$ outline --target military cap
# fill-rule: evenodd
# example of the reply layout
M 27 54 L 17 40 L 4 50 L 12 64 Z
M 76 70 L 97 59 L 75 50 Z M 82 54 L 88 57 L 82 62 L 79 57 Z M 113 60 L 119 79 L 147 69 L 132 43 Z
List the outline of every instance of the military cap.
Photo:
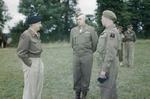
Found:
M 112 20 L 115 21 L 117 20 L 117 18 L 114 12 L 113 12 L 109 10 L 105 10 L 104 12 L 103 10 L 103 16 Z
M 29 24 L 33 24 L 41 21 L 42 19 L 42 17 L 40 16 L 29 16 L 26 21 L 28 25 Z

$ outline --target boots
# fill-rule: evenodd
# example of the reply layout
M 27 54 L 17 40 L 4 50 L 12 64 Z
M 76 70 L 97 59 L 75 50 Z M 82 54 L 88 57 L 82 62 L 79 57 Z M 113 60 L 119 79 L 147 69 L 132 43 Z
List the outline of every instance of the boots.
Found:
M 87 91 L 82 91 L 82 98 L 80 99 L 86 99 L 87 93 Z
M 82 91 L 76 91 L 75 95 L 76 93 L 75 99 L 82 99 L 80 98 L 81 92 Z

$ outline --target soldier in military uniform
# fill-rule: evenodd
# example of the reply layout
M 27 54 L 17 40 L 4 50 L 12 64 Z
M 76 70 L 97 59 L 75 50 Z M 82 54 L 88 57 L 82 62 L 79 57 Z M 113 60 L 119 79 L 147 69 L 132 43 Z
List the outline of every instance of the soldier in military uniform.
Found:
M 109 10 L 104 10 L 102 14 L 102 20 L 101 18 L 102 24 L 105 28 L 105 29 L 101 34 L 98 41 L 97 50 L 98 60 L 98 64 L 100 67 L 100 74 L 99 76 L 100 80 L 101 98 L 102 99 L 117 99 L 116 78 L 117 80 L 118 69 L 119 61 L 118 56 L 118 52 L 120 44 L 119 32 L 118 31 L 114 23 L 114 20 L 115 22 L 117 18 L 115 14 L 115 13 Z
M 96 33 L 94 28 L 90 26 L 85 23 L 85 15 L 81 14 L 76 17 L 78 25 L 79 26 L 74 27 L 71 31 L 70 37 L 71 45 L 73 49 L 73 74 L 74 84 L 74 88 L 76 95 L 75 99 L 81 99 L 81 92 L 82 94 L 82 99 L 86 99 L 86 96 L 89 89 L 90 80 L 92 67 L 93 61 L 93 53 L 95 52 L 97 44 L 98 38 L 97 33 Z
M 119 53 L 119 58 L 120 66 L 124 65 L 123 64 L 123 40 L 124 36 L 123 31 L 123 27 L 122 26 L 118 26 L 117 28 L 119 32 L 120 36 L 119 34 L 120 39 L 119 43 L 120 41 L 120 47 L 119 50 L 120 48 Z
M 40 57 L 41 57 L 42 50 L 41 45 L 40 34 L 38 32 L 40 29 L 42 25 L 41 24 L 41 19 L 43 19 L 39 16 L 30 16 L 27 20 L 28 24 L 30 24 L 30 27 L 21 34 L 17 50 L 17 54 L 18 56 L 21 60 L 23 65 L 24 81 L 23 99 L 41 99 L 41 95 L 43 86 L 43 72 L 44 66 L 43 68 L 43 63 Z
M 124 52 L 123 50 L 123 64 L 129 67 L 134 65 L 134 47 L 136 39 L 136 35 L 134 31 L 131 29 L 133 29 L 132 25 L 128 25 L 127 27 L 127 31 L 124 33 L 124 37 L 123 42 L 124 40 L 123 48 Z
M 2 33 L 0 31 L 0 49 L 2 46 Z

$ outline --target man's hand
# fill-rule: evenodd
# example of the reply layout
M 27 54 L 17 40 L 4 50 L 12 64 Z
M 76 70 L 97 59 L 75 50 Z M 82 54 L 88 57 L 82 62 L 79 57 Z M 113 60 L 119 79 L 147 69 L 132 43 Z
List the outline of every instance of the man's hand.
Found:
M 32 60 L 30 58 L 25 64 L 29 67 L 31 67 L 32 63 Z
M 100 76 L 102 78 L 106 78 L 106 72 L 105 71 L 101 71 Z
M 104 83 L 108 78 L 108 76 L 106 72 L 104 71 L 102 71 L 101 70 L 100 75 L 97 80 L 99 81 L 97 82 Z

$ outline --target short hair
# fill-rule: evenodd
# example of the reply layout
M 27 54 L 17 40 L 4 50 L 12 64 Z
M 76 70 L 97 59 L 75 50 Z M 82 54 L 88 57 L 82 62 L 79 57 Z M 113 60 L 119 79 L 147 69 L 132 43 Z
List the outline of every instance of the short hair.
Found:
M 132 24 L 131 24 L 126 27 L 128 28 L 133 28 Z
M 75 17 L 77 18 L 81 16 L 82 19 L 86 20 L 86 16 L 82 13 L 79 14 Z

